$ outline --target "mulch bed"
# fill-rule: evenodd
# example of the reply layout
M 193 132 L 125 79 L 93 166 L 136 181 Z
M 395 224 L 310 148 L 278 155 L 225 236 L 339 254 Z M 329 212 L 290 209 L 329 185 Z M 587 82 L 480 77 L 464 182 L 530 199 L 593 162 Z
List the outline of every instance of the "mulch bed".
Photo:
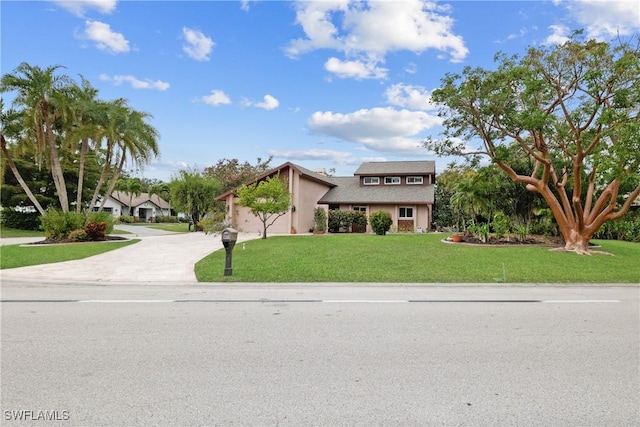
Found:
M 506 237 L 498 238 L 494 236 L 490 236 L 487 242 L 485 242 L 473 236 L 465 235 L 459 243 L 476 245 L 489 246 L 530 245 L 553 246 L 564 246 L 564 240 L 558 236 L 548 236 L 536 235 L 528 236 L 524 239 L 512 236 L 509 238 Z M 452 241 L 450 237 L 446 239 L 449 243 Z
M 29 243 L 29 245 L 44 245 L 57 244 L 80 243 L 91 243 L 113 241 L 125 241 L 129 239 L 119 236 L 106 236 L 105 238 L 100 240 L 82 241 L 73 241 L 66 239 L 47 239 L 37 242 Z

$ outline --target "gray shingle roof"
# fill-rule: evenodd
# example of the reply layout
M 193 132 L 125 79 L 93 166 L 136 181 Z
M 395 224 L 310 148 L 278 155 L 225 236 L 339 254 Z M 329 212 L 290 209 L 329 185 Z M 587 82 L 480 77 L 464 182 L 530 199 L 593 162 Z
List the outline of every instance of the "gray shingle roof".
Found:
M 163 209 L 169 209 L 170 206 L 168 202 L 161 198 L 156 194 L 151 196 L 147 193 L 141 193 L 140 196 L 133 196 L 132 202 L 132 206 L 135 207 L 141 205 L 146 202 L 149 201 L 153 203 L 157 206 Z M 128 206 L 130 194 L 125 192 L 119 191 L 114 191 L 111 195 L 111 197 L 124 204 Z
M 383 176 L 384 175 L 416 175 L 435 174 L 435 161 L 392 161 L 388 162 L 363 162 L 353 175 Z
M 318 202 L 322 204 L 337 203 L 348 204 L 364 204 L 385 203 L 396 204 L 401 203 L 424 204 L 434 202 L 434 185 L 425 186 L 421 185 L 399 186 L 384 185 L 360 186 L 359 177 L 333 177 L 332 180 L 337 186 L 329 190 Z

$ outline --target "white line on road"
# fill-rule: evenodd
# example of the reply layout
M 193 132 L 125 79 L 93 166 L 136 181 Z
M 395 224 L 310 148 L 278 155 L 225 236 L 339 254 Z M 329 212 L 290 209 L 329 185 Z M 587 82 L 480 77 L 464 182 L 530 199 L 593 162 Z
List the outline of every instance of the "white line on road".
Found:
M 407 303 L 410 301 L 408 300 L 322 300 L 323 303 Z
M 618 303 L 621 301 L 619 300 L 542 300 L 543 303 Z
M 81 300 L 77 302 L 84 303 L 172 303 L 177 301 L 175 300 Z

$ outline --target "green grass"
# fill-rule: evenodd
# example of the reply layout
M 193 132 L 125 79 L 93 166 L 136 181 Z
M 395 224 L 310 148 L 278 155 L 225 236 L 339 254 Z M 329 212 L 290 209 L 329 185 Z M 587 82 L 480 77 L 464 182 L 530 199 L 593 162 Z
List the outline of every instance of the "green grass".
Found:
M 0 246 L 0 269 L 5 269 L 66 261 L 86 258 L 95 255 L 117 249 L 136 243 L 139 239 L 126 241 L 112 242 L 80 243 L 75 243 L 55 245 L 16 245 Z
M 160 223 L 158 224 L 147 224 L 146 226 L 150 228 L 174 232 L 180 232 L 185 233 L 189 231 L 188 229 L 189 223 Z
M 594 241 L 602 246 L 602 250 L 614 255 L 579 256 L 574 253 L 556 252 L 541 246 L 482 247 L 442 243 L 445 234 L 396 234 L 384 236 L 343 234 L 315 236 L 274 236 L 264 240 L 254 240 L 236 245 L 233 254 L 233 276 L 224 277 L 225 250 L 216 251 L 196 264 L 195 273 L 200 282 L 383 282 L 406 283 L 494 283 L 498 282 L 527 283 L 638 283 L 640 279 L 638 264 L 640 257 L 640 244 L 617 241 Z
M 44 237 L 44 232 L 40 231 L 22 230 L 10 228 L 0 225 L 0 237 L 5 238 L 29 237 L 40 237 L 40 236 Z

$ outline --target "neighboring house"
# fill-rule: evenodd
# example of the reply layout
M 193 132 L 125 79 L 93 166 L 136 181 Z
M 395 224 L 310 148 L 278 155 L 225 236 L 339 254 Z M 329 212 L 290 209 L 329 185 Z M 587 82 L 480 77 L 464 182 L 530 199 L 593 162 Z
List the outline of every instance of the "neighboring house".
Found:
M 150 196 L 148 193 L 141 193 L 139 197 L 134 194 L 130 204 L 133 208 L 133 216 L 137 218 L 142 222 L 150 222 L 154 218 L 158 216 L 170 216 L 170 204 L 155 194 Z M 130 210 L 129 204 L 130 200 L 130 194 L 125 192 L 118 191 L 114 191 L 107 199 L 103 210 L 111 213 L 114 217 L 118 217 L 122 215 L 130 215 Z M 102 203 L 100 199 L 92 210 L 97 211 Z
M 272 233 L 306 232 L 313 228 L 313 209 L 321 205 L 329 210 L 339 209 L 361 211 L 367 215 L 379 210 L 386 211 L 391 214 L 395 228 L 399 230 L 412 231 L 425 231 L 430 229 L 435 195 L 435 161 L 399 161 L 397 162 L 365 162 L 357 169 L 353 177 L 330 177 L 325 174 L 312 171 L 289 162 L 283 164 L 265 173 L 247 184 L 251 184 L 277 174 L 288 181 L 289 190 L 292 196 L 292 205 L 289 211 L 278 219 L 269 229 Z M 262 229 L 260 221 L 245 208 L 238 206 L 235 189 L 216 198 L 226 203 L 229 221 L 232 227 L 245 232 L 256 232 Z M 369 225 L 365 231 L 372 231 Z

